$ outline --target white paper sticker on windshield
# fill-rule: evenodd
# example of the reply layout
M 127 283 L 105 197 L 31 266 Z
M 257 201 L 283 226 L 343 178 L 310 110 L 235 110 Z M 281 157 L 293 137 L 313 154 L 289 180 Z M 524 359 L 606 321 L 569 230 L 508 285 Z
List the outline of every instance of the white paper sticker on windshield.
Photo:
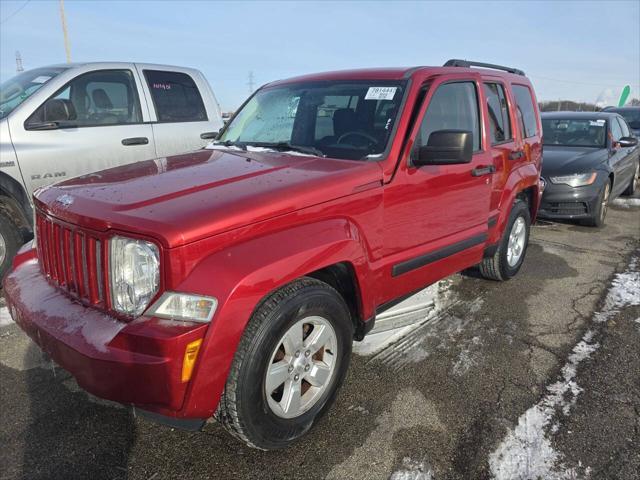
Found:
M 397 87 L 369 87 L 369 88 L 365 97 L 365 100 L 393 100 L 397 89 Z
M 596 120 L 591 120 L 590 122 L 590 126 L 604 126 L 605 122 L 605 120 L 603 119 L 600 119 Z
M 39 76 L 30 81 L 33 83 L 39 84 L 44 83 L 50 79 L 52 77 L 48 76 Z

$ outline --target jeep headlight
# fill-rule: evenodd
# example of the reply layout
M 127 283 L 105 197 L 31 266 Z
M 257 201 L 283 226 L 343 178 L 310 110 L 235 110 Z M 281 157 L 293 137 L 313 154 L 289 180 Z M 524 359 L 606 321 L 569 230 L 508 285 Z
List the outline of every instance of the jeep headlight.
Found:
M 111 297 L 112 308 L 116 311 L 131 316 L 138 316 L 142 314 L 158 291 L 159 287 L 159 254 L 158 247 L 151 242 L 118 236 L 113 236 L 109 242 L 109 254 Z
M 572 187 L 576 187 L 585 186 L 593 184 L 597 176 L 597 172 L 590 172 L 588 173 L 576 174 L 570 175 L 550 177 L 551 182 L 555 184 L 566 184 Z

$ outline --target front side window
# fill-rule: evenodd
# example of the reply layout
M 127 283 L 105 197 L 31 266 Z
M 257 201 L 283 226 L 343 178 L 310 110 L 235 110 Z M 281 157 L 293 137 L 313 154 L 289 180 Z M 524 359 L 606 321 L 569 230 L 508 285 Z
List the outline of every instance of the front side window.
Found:
M 553 146 L 580 147 L 587 147 L 604 148 L 606 145 L 606 121 L 602 119 L 543 118 L 542 121 L 544 145 Z
M 512 139 L 508 106 L 505 94 L 504 88 L 501 84 L 493 83 L 485 83 L 484 88 L 487 104 L 489 119 L 491 143 L 495 145 Z
M 421 124 L 417 141 L 418 145 L 427 145 L 431 133 L 441 130 L 458 130 L 469 131 L 473 133 L 473 151 L 480 151 L 480 131 L 478 101 L 475 84 L 471 82 L 459 82 L 446 84 L 439 87 L 432 97 Z
M 380 155 L 385 151 L 390 139 L 393 127 L 398 116 L 405 87 L 405 82 L 356 81 L 351 82 L 323 81 L 282 85 L 261 89 L 247 102 L 230 123 L 217 143 L 270 148 L 281 150 L 296 149 L 317 155 L 344 159 L 359 160 L 372 155 Z
M 522 131 L 523 137 L 528 138 L 536 135 L 537 131 L 536 120 L 536 113 L 531 92 L 528 87 L 521 85 L 513 85 L 513 93 L 514 93 L 517 110 L 517 116 Z
M 149 70 L 145 70 L 144 74 L 155 108 L 157 118 L 159 122 L 180 122 L 203 121 L 207 120 L 206 110 L 200 93 L 193 79 L 186 73 Z
M 622 130 L 617 120 L 617 118 L 611 118 L 610 122 L 611 126 L 611 132 L 613 140 L 613 141 L 618 142 L 623 135 Z
M 5 118 L 22 103 L 49 81 L 67 69 L 63 67 L 54 67 L 52 68 L 38 68 L 24 72 L 8 80 L 0 85 L 0 119 Z
M 130 70 L 106 70 L 87 73 L 79 76 L 71 81 L 48 100 L 27 120 L 27 128 L 36 126 L 41 123 L 54 122 L 60 122 L 62 127 L 67 126 L 79 127 L 134 124 L 142 121 L 141 111 L 134 78 Z
M 617 120 L 619 122 L 622 133 L 622 137 L 629 137 L 630 135 L 630 131 L 628 126 L 625 120 L 621 118 L 618 117 Z

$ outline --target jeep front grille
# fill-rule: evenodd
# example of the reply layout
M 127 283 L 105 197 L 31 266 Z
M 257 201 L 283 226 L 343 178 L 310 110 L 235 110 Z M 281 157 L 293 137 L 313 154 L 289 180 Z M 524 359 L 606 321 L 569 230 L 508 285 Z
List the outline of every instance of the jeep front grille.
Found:
M 63 223 L 49 217 L 38 211 L 36 215 L 36 235 L 39 263 L 44 274 L 57 286 L 83 302 L 92 305 L 106 307 L 104 268 L 104 254 L 105 246 L 99 237 L 80 228 Z

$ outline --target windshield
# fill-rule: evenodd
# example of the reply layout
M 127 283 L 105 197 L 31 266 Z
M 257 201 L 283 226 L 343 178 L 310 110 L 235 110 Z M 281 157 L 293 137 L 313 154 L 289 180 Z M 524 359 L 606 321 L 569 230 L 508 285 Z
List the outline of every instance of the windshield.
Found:
M 606 147 L 606 121 L 602 119 L 544 119 L 543 117 L 542 122 L 544 138 L 544 145 L 555 146 L 592 147 L 602 148 Z
M 381 154 L 385 151 L 398 115 L 405 86 L 405 82 L 321 82 L 294 84 L 262 89 L 249 100 L 228 126 L 221 137 L 216 143 L 243 147 L 250 146 L 273 148 L 280 150 L 295 150 L 316 155 L 353 160 Z
M 0 119 L 4 118 L 35 92 L 51 79 L 67 69 L 63 67 L 56 68 L 40 68 L 27 71 L 20 74 L 8 80 L 0 85 Z

